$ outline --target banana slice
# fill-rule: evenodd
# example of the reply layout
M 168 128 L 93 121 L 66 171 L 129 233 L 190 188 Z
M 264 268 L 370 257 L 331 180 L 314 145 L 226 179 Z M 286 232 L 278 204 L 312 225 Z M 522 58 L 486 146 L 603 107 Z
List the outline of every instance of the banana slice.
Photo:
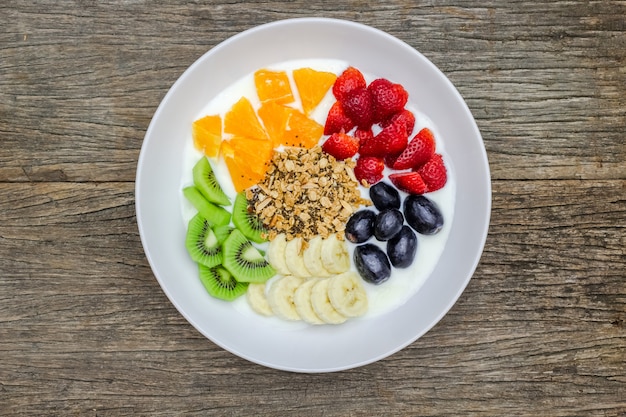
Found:
M 304 278 L 307 278 L 312 276 L 311 272 L 305 267 L 302 251 L 303 241 L 301 237 L 297 237 L 287 242 L 284 254 L 286 265 L 292 275 Z
M 269 243 L 267 252 L 268 260 L 271 266 L 276 270 L 278 274 L 285 275 L 290 275 L 291 273 L 285 262 L 285 249 L 287 243 L 285 234 L 279 234 Z
M 265 293 L 266 285 L 265 283 L 250 283 L 247 288 L 246 297 L 248 303 L 253 310 L 259 314 L 266 316 L 272 316 L 273 314 L 272 310 L 269 304 Z
M 334 233 L 324 240 L 321 249 L 321 259 L 324 268 L 331 273 L 338 274 L 348 271 L 350 267 L 350 258 L 346 247 L 345 242 L 339 240 Z
M 311 293 L 312 287 L 321 279 L 317 278 L 314 278 L 306 281 L 297 288 L 294 294 L 294 300 L 295 308 L 301 318 L 307 323 L 316 325 L 319 324 L 325 324 L 314 311 L 311 301 Z
M 328 288 L 328 296 L 331 304 L 339 313 L 347 317 L 359 317 L 366 313 L 368 306 L 368 301 L 367 294 L 359 276 L 355 271 L 349 271 L 335 276 L 329 279 Z
M 272 282 L 267 294 L 267 300 L 272 311 L 280 318 L 287 320 L 296 321 L 301 319 L 295 307 L 294 300 L 294 294 L 297 288 L 303 283 L 304 279 L 290 275 L 279 277 Z
M 346 321 L 348 319 L 338 312 L 332 305 L 328 296 L 328 290 L 329 278 L 321 279 L 312 286 L 311 293 L 311 302 L 313 309 L 319 318 L 322 319 L 325 323 L 332 324 L 340 324 Z
M 324 267 L 321 260 L 321 251 L 323 243 L 323 238 L 318 235 L 313 238 L 309 241 L 308 246 L 303 253 L 303 258 L 306 269 L 315 277 L 328 277 L 331 275 Z

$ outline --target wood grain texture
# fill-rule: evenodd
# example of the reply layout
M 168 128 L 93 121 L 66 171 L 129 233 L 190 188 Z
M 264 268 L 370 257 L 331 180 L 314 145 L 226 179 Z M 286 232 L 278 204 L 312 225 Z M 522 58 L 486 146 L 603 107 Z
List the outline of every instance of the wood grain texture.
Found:
M 51 1 L 0 3 L 0 416 L 87 415 L 99 416 L 164 415 L 451 416 L 626 416 L 626 134 L 626 3 L 619 1 L 418 1 L 279 2 Z M 473 279 L 453 309 L 425 336 L 387 359 L 354 370 L 320 375 L 302 375 L 267 369 L 238 358 L 204 338 L 178 313 L 161 290 L 143 254 L 135 219 L 134 182 L 137 160 L 145 131 L 161 99 L 180 74 L 207 50 L 240 31 L 278 19 L 308 16 L 345 18 L 377 27 L 407 42 L 435 63 L 459 89 L 476 119 L 487 147 L 493 182 L 493 211 L 484 254 Z

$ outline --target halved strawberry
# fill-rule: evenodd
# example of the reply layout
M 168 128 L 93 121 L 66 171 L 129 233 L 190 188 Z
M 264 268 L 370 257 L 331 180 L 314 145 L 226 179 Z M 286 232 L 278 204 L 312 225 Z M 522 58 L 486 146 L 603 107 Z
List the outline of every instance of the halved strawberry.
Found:
M 408 144 L 404 151 L 402 152 L 394 163 L 393 168 L 399 170 L 414 168 L 416 168 L 427 162 L 433 155 L 435 151 L 435 144 L 434 137 L 431 130 L 427 128 L 423 128 L 418 133 Z
M 415 172 L 402 172 L 400 173 L 389 174 L 389 178 L 394 185 L 399 189 L 410 194 L 422 194 L 427 192 L 427 187 L 419 173 Z
M 398 120 L 404 122 L 407 128 L 407 133 L 410 137 L 413 131 L 415 123 L 415 116 L 410 110 L 404 109 L 399 112 L 394 114 L 380 123 L 384 127 Z
M 362 73 L 357 69 L 350 66 L 341 74 L 336 79 L 332 89 L 333 94 L 338 101 L 343 101 L 347 93 L 359 88 L 366 88 L 366 82 Z
M 354 133 L 354 137 L 358 140 L 360 144 L 364 143 L 369 140 L 370 140 L 374 137 L 373 132 L 371 129 L 363 130 L 364 129 L 359 129 L 357 128 Z
M 386 166 L 393 169 L 395 162 L 399 156 L 399 154 L 387 154 L 389 155 L 385 155 L 383 159 Z
M 429 193 L 440 189 L 447 183 L 447 171 L 440 154 L 434 154 L 428 161 L 418 169 L 416 171 L 422 178 L 427 187 Z
M 343 160 L 351 157 L 355 155 L 359 148 L 359 143 L 357 139 L 342 132 L 338 132 L 331 135 L 322 145 L 322 150 L 333 156 L 338 160 Z
M 367 88 L 358 88 L 347 93 L 341 102 L 344 112 L 359 128 L 365 130 L 370 129 L 373 123 L 373 113 L 374 109 L 371 96 Z
M 324 130 L 324 135 L 330 135 L 341 131 L 348 132 L 355 126 L 354 122 L 346 115 L 340 102 L 336 101 L 331 107 L 328 114 L 325 125 Z
M 359 183 L 366 186 L 375 184 L 383 178 L 384 163 L 383 163 L 382 159 L 374 157 L 359 157 L 354 168 L 354 173 Z
M 375 156 L 383 158 L 389 155 L 399 155 L 406 148 L 408 141 L 408 135 L 406 131 L 406 127 L 403 122 L 398 120 L 388 125 L 372 139 L 361 144 L 359 152 L 362 156 Z
M 371 82 L 368 87 L 373 99 L 375 111 L 374 118 L 374 122 L 381 122 L 393 114 L 401 111 L 404 107 L 408 100 L 408 93 L 402 85 L 394 83 L 384 78 L 380 78 Z

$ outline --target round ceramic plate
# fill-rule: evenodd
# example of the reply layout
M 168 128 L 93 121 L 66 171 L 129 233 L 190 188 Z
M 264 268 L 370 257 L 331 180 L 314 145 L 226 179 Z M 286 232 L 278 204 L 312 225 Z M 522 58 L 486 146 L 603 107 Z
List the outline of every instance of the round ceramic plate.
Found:
M 200 332 L 219 346 L 247 360 L 272 368 L 297 372 L 328 372 L 348 369 L 374 362 L 395 353 L 420 337 L 439 321 L 454 304 L 468 283 L 479 261 L 486 238 L 490 216 L 491 192 L 488 162 L 480 133 L 466 104 L 451 82 L 429 60 L 405 43 L 392 36 L 374 28 L 348 21 L 319 18 L 301 18 L 274 22 L 245 31 L 217 45 L 188 68 L 171 88 L 159 106 L 147 130 L 139 158 L 136 181 L 136 207 L 139 230 L 146 256 L 162 289 L 181 314 Z M 212 299 L 205 291 L 197 275 L 197 268 L 186 252 L 184 243 L 186 230 L 181 218 L 181 179 L 186 138 L 190 138 L 191 124 L 208 102 L 229 85 L 260 68 L 288 60 L 323 59 L 342 60 L 366 73 L 387 78 L 403 85 L 409 93 L 410 99 L 434 124 L 445 141 L 446 156 L 457 180 L 454 213 L 447 242 L 435 268 L 417 292 L 404 304 L 384 314 L 365 320 L 352 320 L 338 326 L 281 327 L 268 325 L 264 317 L 243 316 L 228 303 Z

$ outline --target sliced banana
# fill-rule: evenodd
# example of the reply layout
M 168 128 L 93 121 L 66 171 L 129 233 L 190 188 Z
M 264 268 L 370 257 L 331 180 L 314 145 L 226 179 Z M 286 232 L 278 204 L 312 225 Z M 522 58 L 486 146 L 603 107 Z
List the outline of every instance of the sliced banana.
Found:
M 332 305 L 328 296 L 328 290 L 329 278 L 321 279 L 314 284 L 311 290 L 311 298 L 310 298 L 313 309 L 319 318 L 328 324 L 340 324 L 346 321 L 348 319 L 338 312 Z
M 324 268 L 331 273 L 338 274 L 348 271 L 350 267 L 350 259 L 345 242 L 339 240 L 334 233 L 323 241 L 321 249 L 321 259 Z
M 305 266 L 312 276 L 319 277 L 329 277 L 331 274 L 324 267 L 321 260 L 321 251 L 323 243 L 323 239 L 321 236 L 317 235 L 308 242 L 308 247 L 304 250 L 303 254 L 303 258 Z
M 294 300 L 294 294 L 297 288 L 304 282 L 303 278 L 290 275 L 276 278 L 271 284 L 267 294 L 267 299 L 270 307 L 274 314 L 280 318 L 287 320 L 296 321 L 301 319 L 295 307 Z
M 313 278 L 306 281 L 297 288 L 294 295 L 294 302 L 296 310 L 301 318 L 301 319 L 310 324 L 316 325 L 326 323 L 320 319 L 313 308 L 311 301 L 311 295 L 312 287 L 321 279 L 317 278 Z
M 285 261 L 285 250 L 287 243 L 285 234 L 279 234 L 269 243 L 267 252 L 268 260 L 271 266 L 276 270 L 278 274 L 285 275 L 290 275 L 291 273 Z
M 305 266 L 302 253 L 303 251 L 303 241 L 301 237 L 297 237 L 286 243 L 286 247 L 284 252 L 285 262 L 292 275 L 304 278 L 307 278 L 312 276 L 311 272 Z
M 341 314 L 347 317 L 359 317 L 366 313 L 368 306 L 368 300 L 366 290 L 362 284 L 360 276 L 355 271 L 349 271 L 335 276 L 329 279 L 328 288 L 328 297 L 333 307 Z
M 246 297 L 248 303 L 253 310 L 259 314 L 266 316 L 272 316 L 273 312 L 269 304 L 265 293 L 266 285 L 265 283 L 250 283 L 247 288 Z

